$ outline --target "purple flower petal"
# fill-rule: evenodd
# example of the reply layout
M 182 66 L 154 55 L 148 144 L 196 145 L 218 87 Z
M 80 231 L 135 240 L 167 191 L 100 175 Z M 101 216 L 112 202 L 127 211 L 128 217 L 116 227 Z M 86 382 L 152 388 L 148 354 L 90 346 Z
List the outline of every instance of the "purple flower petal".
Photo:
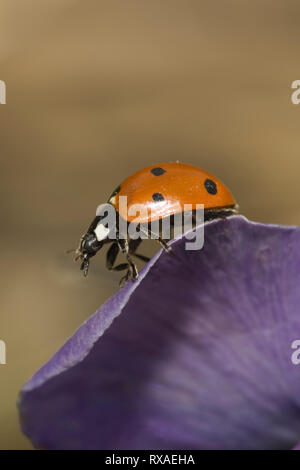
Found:
M 37 448 L 55 449 L 292 449 L 300 440 L 300 367 L 291 362 L 291 343 L 300 337 L 300 229 L 252 223 L 239 215 L 206 224 L 204 249 L 197 251 L 186 251 L 184 237 L 173 242 L 174 257 L 160 251 L 144 268 L 137 282 L 129 282 L 77 331 L 74 335 L 33 377 L 22 389 L 19 403 L 22 428 Z

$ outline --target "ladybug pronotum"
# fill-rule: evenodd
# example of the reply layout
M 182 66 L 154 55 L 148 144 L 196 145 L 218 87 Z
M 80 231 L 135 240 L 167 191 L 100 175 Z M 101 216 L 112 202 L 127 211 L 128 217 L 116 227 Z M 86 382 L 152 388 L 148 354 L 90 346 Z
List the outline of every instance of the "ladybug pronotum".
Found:
M 151 222 L 160 221 L 169 216 L 172 223 L 172 217 L 187 204 L 194 206 L 198 204 L 204 204 L 204 222 L 216 218 L 223 218 L 237 213 L 238 207 L 231 193 L 220 180 L 200 168 L 187 164 L 177 162 L 152 165 L 141 170 L 129 177 L 115 189 L 108 200 L 107 206 L 116 210 L 116 224 L 114 228 L 115 236 L 113 240 L 109 235 L 110 230 L 103 224 L 103 216 L 97 214 L 87 231 L 81 238 L 79 247 L 76 251 L 76 259 L 81 259 L 81 269 L 86 277 L 89 266 L 89 259 L 97 253 L 104 244 L 112 244 L 107 252 L 106 263 L 108 269 L 116 271 L 126 270 L 126 274 L 120 281 L 121 286 L 129 279 L 137 279 L 138 271 L 132 257 L 140 259 L 146 262 L 150 259 L 135 252 L 143 239 L 131 239 L 128 233 L 120 235 L 120 225 L 119 220 L 123 220 L 125 224 L 135 223 L 147 230 L 150 237 L 154 234 L 150 231 Z M 170 247 L 162 237 L 160 232 L 154 236 L 165 250 L 170 251 Z M 120 251 L 126 256 L 126 262 L 115 266 L 116 259 Z M 135 211 L 130 211 L 137 205 L 147 210 L 140 211 L 139 216 L 131 215 Z M 122 201 L 121 196 L 127 196 L 127 206 L 125 211 L 120 201 Z

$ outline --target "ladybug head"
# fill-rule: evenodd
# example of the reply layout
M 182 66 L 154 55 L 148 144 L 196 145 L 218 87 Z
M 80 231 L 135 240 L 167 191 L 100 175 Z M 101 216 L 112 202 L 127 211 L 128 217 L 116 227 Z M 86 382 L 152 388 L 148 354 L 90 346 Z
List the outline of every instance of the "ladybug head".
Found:
M 80 259 L 82 260 L 80 268 L 83 272 L 84 276 L 87 276 L 89 267 L 89 262 L 90 258 L 94 256 L 99 250 L 103 245 L 103 241 L 98 241 L 96 236 L 94 232 L 89 231 L 84 235 L 82 237 L 78 248 L 76 251 L 75 260 Z
M 102 248 L 103 244 L 109 241 L 109 235 L 111 231 L 112 227 L 115 227 L 114 218 L 112 221 L 108 216 L 107 218 L 107 214 L 111 209 L 115 209 L 109 204 L 99 206 L 96 216 L 92 222 L 86 233 L 81 237 L 79 246 L 75 254 L 75 260 L 81 259 L 81 269 L 83 272 L 84 276 L 86 276 L 88 272 L 90 258 L 92 257 Z M 115 214 L 113 211 L 113 215 Z

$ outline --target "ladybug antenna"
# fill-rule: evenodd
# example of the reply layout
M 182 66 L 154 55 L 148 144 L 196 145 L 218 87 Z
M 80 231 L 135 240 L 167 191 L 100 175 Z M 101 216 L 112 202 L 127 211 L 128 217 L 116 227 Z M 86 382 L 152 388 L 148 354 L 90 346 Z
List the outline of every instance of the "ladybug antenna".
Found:
M 66 251 L 67 254 L 74 253 L 75 253 L 74 260 L 75 261 L 76 261 L 81 257 L 82 257 L 81 251 L 80 251 L 78 247 L 77 249 L 73 248 L 75 249 L 70 249 Z

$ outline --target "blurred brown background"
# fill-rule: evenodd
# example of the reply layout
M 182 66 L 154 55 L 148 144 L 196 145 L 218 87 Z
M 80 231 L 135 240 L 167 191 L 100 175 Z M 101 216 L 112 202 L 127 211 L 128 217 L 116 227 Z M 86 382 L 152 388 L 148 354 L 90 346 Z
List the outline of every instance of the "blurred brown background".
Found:
M 291 103 L 291 82 L 300 78 L 299 1 L 283 0 L 106 0 L 0 0 L 0 79 L 7 83 L 7 104 L 0 106 L 1 185 L 1 297 L 0 336 L 7 344 L 7 365 L 0 365 L 0 449 L 31 448 L 30 443 L 20 433 L 15 402 L 20 387 L 107 298 L 117 291 L 120 274 L 105 272 L 103 252 L 93 261 L 89 277 L 85 280 L 65 250 L 76 246 L 79 238 L 93 217 L 96 208 L 126 176 L 146 165 L 178 159 L 204 168 L 220 177 L 232 190 L 246 216 L 254 220 L 287 224 L 299 224 L 300 107 Z

